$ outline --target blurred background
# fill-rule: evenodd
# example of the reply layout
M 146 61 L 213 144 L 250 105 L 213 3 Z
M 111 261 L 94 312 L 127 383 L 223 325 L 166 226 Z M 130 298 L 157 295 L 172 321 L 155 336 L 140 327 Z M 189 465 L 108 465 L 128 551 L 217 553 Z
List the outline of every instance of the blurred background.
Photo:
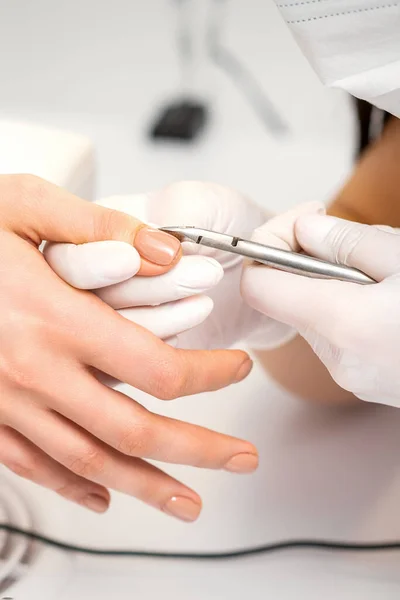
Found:
M 201 178 L 236 186 L 273 209 L 313 198 L 327 198 L 348 171 L 354 148 L 354 115 L 351 102 L 339 92 L 324 89 L 296 47 L 271 0 L 148 0 L 78 1 L 60 2 L 52 0 L 0 0 L 0 72 L 1 82 L 0 117 L 15 117 L 87 135 L 94 143 L 99 167 L 97 192 L 99 196 L 152 189 L 173 180 Z M 153 144 L 146 135 L 161 108 L 183 94 L 205 101 L 210 109 L 210 120 L 196 143 Z M 211 31 L 216 31 L 217 39 L 240 63 L 246 74 L 237 74 L 235 69 L 218 67 L 209 55 L 207 38 Z M 286 136 L 276 135 L 253 106 L 263 104 L 260 110 L 268 113 L 271 102 L 287 127 Z M 193 45 L 193 58 L 185 62 L 180 45 L 182 31 L 188 33 Z M 254 98 L 253 79 L 257 82 L 264 99 Z
M 145 0 L 12 0 L 0 0 L 0 172 L 32 171 L 90 198 L 152 190 L 174 180 L 191 179 L 211 180 L 238 188 L 276 213 L 307 199 L 329 200 L 351 170 L 358 143 L 358 131 L 353 101 L 338 91 L 323 88 L 290 37 L 272 0 Z M 371 539 L 400 536 L 397 513 L 400 489 L 397 464 L 399 415 L 391 410 L 374 407 L 348 414 L 303 405 L 280 389 L 256 366 L 249 380 L 232 389 L 162 405 L 136 392 L 135 396 L 159 412 L 250 439 L 260 448 L 261 465 L 257 475 L 243 478 L 174 466 L 166 470 L 194 487 L 204 498 L 204 512 L 199 522 L 189 527 L 117 493 L 108 515 L 100 518 L 45 491 L 2 471 L 0 517 L 72 543 L 153 550 L 202 551 L 230 550 L 298 536 Z M 196 563 L 79 558 L 37 547 L 28 562 L 21 559 L 25 551 L 21 540 L 0 537 L 0 591 L 5 597 L 47 600 L 51 598 L 131 598 L 135 593 L 146 599 L 242 598 L 246 593 L 255 598 L 312 599 L 398 599 L 400 582 L 397 563 L 390 556 L 370 558 L 292 553 L 252 558 L 240 563 Z M 156 140 L 149 134 L 165 108 L 186 98 L 207 109 L 207 122 L 193 141 Z

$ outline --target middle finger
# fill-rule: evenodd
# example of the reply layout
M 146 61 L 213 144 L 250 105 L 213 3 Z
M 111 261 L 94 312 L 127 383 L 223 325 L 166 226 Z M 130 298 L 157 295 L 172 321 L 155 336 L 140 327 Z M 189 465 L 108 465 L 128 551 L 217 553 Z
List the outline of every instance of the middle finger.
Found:
M 13 425 L 16 429 L 44 452 L 78 476 L 108 488 L 133 496 L 166 513 L 186 521 L 194 521 L 201 511 L 201 499 L 195 492 L 157 468 L 140 459 L 128 457 L 107 446 L 60 415 L 31 405 L 30 410 L 19 410 Z
M 77 370 L 74 374 L 68 373 L 68 379 L 63 386 L 57 378 L 57 387 L 51 388 L 48 383 L 41 401 L 81 427 L 109 446 L 126 455 L 195 466 L 204 468 L 233 470 L 237 472 L 249 472 L 255 469 L 258 461 L 256 448 L 248 442 L 195 425 L 152 413 L 135 401 L 121 392 L 110 389 L 101 383 L 91 374 Z

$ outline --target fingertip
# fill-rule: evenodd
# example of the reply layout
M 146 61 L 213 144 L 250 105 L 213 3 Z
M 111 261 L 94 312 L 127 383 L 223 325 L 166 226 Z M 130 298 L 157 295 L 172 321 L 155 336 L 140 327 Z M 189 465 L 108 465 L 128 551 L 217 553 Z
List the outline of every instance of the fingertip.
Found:
M 134 239 L 134 246 L 139 253 L 142 259 L 148 263 L 148 271 L 151 264 L 165 269 L 156 273 L 157 275 L 168 271 L 178 262 L 182 254 L 182 250 L 181 245 L 178 239 L 170 234 L 160 230 L 152 228 L 146 225 L 139 228 Z M 140 275 L 148 276 L 144 268 Z
M 201 499 L 199 503 L 199 501 L 193 497 L 193 494 L 187 493 L 183 495 L 185 492 L 189 492 L 189 490 L 185 490 L 181 495 L 172 496 L 163 506 L 161 510 L 166 514 L 188 523 L 196 521 L 199 517 L 202 509 Z
M 253 450 L 246 450 L 239 453 L 235 455 L 225 464 L 223 468 L 227 471 L 232 473 L 243 474 L 248 474 L 252 473 L 256 471 L 259 465 L 259 458 L 257 450 L 253 446 Z
M 241 365 L 236 375 L 235 382 L 235 383 L 239 383 L 248 377 L 248 376 L 252 370 L 253 366 L 253 361 L 249 358 L 251 357 L 247 356 Z
M 101 514 L 105 513 L 109 508 L 109 499 L 102 494 L 96 493 L 91 493 L 86 496 L 80 502 L 83 506 L 92 511 Z
M 182 257 L 182 248 L 180 247 L 177 253 L 171 263 L 167 265 L 163 265 L 157 264 L 148 260 L 142 256 L 140 262 L 140 267 L 138 271 L 138 275 L 145 277 L 153 277 L 165 274 L 172 269 L 178 264 Z
M 222 265 L 216 260 L 211 257 L 196 255 L 194 256 L 184 256 L 175 273 L 176 282 L 180 287 L 188 289 L 194 293 L 199 293 L 215 287 L 222 279 L 224 275 L 224 271 Z

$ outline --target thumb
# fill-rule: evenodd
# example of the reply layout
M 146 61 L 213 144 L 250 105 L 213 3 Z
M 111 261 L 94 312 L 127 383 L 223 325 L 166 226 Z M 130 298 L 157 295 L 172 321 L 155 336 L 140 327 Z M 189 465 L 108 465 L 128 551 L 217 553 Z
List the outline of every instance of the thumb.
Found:
M 140 275 L 157 275 L 167 271 L 179 260 L 181 253 L 180 244 L 174 237 L 149 227 L 131 215 L 87 202 L 52 184 L 33 176 L 7 176 L 6 188 L 9 192 L 10 201 L 18 201 L 18 210 L 12 211 L 7 223 L 10 229 L 24 237 L 33 240 L 38 246 L 42 241 L 71 243 L 77 245 L 108 240 L 124 242 L 134 247 L 141 257 Z
M 372 226 L 355 223 L 329 216 L 308 215 L 300 217 L 296 222 L 295 227 L 296 237 L 302 248 L 311 255 L 328 261 L 346 265 L 359 269 L 378 281 L 394 275 L 400 273 L 400 236 L 397 230 L 388 227 Z

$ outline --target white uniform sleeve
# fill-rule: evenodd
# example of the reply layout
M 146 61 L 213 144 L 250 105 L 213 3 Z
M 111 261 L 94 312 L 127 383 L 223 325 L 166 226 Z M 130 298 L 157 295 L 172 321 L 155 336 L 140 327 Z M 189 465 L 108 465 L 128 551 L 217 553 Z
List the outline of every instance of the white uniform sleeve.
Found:
M 320 78 L 326 85 L 343 89 L 358 98 L 366 100 L 372 104 L 400 118 L 400 2 L 396 0 L 274 0 L 302 51 Z

